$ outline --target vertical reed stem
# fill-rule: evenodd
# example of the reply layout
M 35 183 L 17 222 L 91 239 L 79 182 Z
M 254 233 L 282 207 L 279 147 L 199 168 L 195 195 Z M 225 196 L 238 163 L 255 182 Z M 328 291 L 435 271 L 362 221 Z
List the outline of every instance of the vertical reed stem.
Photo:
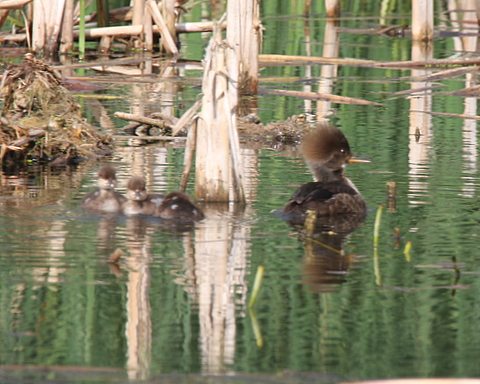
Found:
M 85 0 L 79 0 L 80 10 L 80 15 L 79 36 L 79 59 L 83 59 L 85 55 L 85 9 L 86 7 Z
M 251 309 L 254 305 L 260 289 L 265 269 L 264 266 L 260 265 L 261 266 L 258 266 L 255 279 L 251 298 L 249 302 L 249 306 Z

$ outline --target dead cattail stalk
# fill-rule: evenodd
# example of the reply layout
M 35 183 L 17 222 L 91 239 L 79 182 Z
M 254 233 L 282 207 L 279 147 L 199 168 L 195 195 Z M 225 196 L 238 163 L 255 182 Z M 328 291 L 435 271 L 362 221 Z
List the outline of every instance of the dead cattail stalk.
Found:
M 341 11 L 340 4 L 340 0 L 325 0 L 326 10 L 327 17 L 332 18 L 338 18 L 340 15 L 340 9 Z
M 434 19 L 433 14 L 433 0 L 418 0 L 412 2 L 412 36 L 413 40 L 423 41 L 428 40 L 433 40 L 433 30 L 434 32 L 433 23 Z
M 67 53 L 72 51 L 74 42 L 73 34 L 74 14 L 74 0 L 66 0 L 63 21 L 61 38 L 61 42 L 60 51 L 63 53 Z
M 239 64 L 228 62 L 233 50 L 226 44 L 220 40 L 220 32 L 216 30 L 208 46 L 205 59 L 205 68 L 202 86 L 203 95 L 201 117 L 198 122 L 197 131 L 195 196 L 199 199 L 222 202 L 231 200 L 240 201 L 244 200 L 241 172 L 241 166 L 238 158 L 235 154 L 238 143 L 238 139 L 233 132 L 236 128 L 237 82 L 230 75 L 229 69 L 235 68 L 232 72 L 234 77 Z M 229 196 L 232 190 L 233 195 Z
M 197 132 L 196 122 L 194 122 L 190 128 L 188 133 L 185 150 L 183 169 L 182 176 L 180 184 L 180 191 L 185 192 L 187 185 L 192 166 L 195 151 L 196 141 L 196 130 Z
M 174 40 L 170 33 L 166 23 L 157 6 L 154 0 L 147 0 L 147 5 L 150 13 L 155 23 L 158 27 L 162 38 L 162 43 L 166 50 L 168 52 L 174 56 L 178 56 L 179 52 Z
M 238 69 L 239 89 L 248 94 L 256 94 L 258 87 L 258 75 L 259 69 L 258 58 L 260 35 L 262 28 L 259 15 L 259 0 L 248 0 L 246 1 L 228 1 L 227 8 L 227 39 L 228 43 L 238 57 L 238 61 L 239 65 Z

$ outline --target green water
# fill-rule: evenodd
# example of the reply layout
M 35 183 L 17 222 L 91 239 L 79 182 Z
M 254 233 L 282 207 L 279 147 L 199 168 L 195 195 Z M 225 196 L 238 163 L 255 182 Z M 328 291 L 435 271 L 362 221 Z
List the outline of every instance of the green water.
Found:
M 367 200 L 370 210 L 363 224 L 351 223 L 345 234 L 327 234 L 310 243 L 275 215 L 299 184 L 312 180 L 301 158 L 267 148 L 244 151 L 249 205 L 239 210 L 205 206 L 208 218 L 190 231 L 178 231 L 150 218 L 101 217 L 88 214 L 78 207 L 83 195 L 94 187 L 98 163 L 88 163 L 75 168 L 30 168 L 26 174 L 1 174 L 0 221 L 0 352 L 1 376 L 4 382 L 15 379 L 123 382 L 148 379 L 203 382 L 203 375 L 216 375 L 211 381 L 339 382 L 343 380 L 414 377 L 479 377 L 480 265 L 478 247 L 479 209 L 476 120 L 433 115 L 426 144 L 416 143 L 409 134 L 411 99 L 393 93 L 410 89 L 410 71 L 347 67 L 339 67 L 333 94 L 377 101 L 381 106 L 333 104 L 331 121 L 345 132 L 355 153 L 372 157 L 369 165 L 350 165 L 347 172 Z M 144 175 L 151 191 L 162 192 L 177 189 L 182 171 L 183 145 L 141 145 L 124 137 L 107 162 L 117 166 L 120 192 L 132 174 Z M 101 126 L 98 110 L 109 116 L 111 133 L 125 124 L 112 117 L 115 111 L 157 111 L 170 103 L 161 98 L 165 89 L 148 83 L 118 85 L 105 74 L 98 74 L 112 99 L 81 99 L 88 119 Z M 410 39 L 342 33 L 339 57 L 382 60 L 410 59 Z M 300 17 L 275 17 L 265 8 L 265 53 L 305 54 L 304 19 Z M 312 67 L 309 79 L 305 67 L 264 67 L 260 86 L 301 90 L 308 81 L 317 82 L 321 67 Z M 305 112 L 314 118 L 316 103 L 308 106 L 301 99 L 263 95 L 258 102 L 258 114 L 265 123 Z M 175 114 L 179 116 L 198 94 L 200 71 L 186 71 L 184 81 L 172 91 Z M 432 112 L 464 114 L 467 101 L 476 108 L 476 101 L 433 91 Z M 377 253 L 373 246 L 374 219 L 379 205 L 388 205 L 386 183 L 393 181 L 398 187 L 394 206 L 383 211 Z M 324 25 L 320 8 L 310 22 L 313 56 L 321 56 Z M 265 275 L 253 313 L 247 308 L 256 272 L 259 265 L 265 266 Z M 435 43 L 435 58 L 449 57 L 454 50 L 452 40 L 440 40 Z M 201 59 L 202 39 L 193 36 L 187 43 L 191 59 Z M 464 76 L 442 81 L 442 92 L 465 88 Z M 117 250 L 123 251 L 118 267 L 107 263 L 108 257 Z M 416 161 L 413 151 L 420 146 L 425 149 L 426 156 Z M 367 22 L 346 20 L 341 26 L 360 27 Z M 318 241 L 344 251 L 340 254 L 327 250 Z M 411 242 L 410 260 L 403 252 L 407 241 Z M 363 15 L 379 10 L 356 10 Z M 288 80 L 266 81 L 276 76 Z

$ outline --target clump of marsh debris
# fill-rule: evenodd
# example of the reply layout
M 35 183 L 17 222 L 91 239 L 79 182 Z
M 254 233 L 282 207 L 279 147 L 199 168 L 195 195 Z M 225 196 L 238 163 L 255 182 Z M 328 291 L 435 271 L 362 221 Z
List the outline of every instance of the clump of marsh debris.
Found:
M 111 136 L 101 134 L 83 119 L 80 112 L 80 106 L 77 102 L 62 85 L 60 76 L 49 66 L 29 53 L 25 55 L 22 63 L 10 65 L 4 73 L 0 88 L 0 96 L 4 99 L 4 104 L 0 119 L 0 162 L 4 164 L 29 160 L 48 163 L 59 163 L 76 161 L 80 159 L 96 158 L 110 152 L 112 148 Z

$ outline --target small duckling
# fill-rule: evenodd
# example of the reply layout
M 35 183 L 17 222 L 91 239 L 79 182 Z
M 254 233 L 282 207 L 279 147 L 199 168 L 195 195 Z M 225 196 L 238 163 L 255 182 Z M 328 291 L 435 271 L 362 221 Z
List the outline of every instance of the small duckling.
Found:
M 199 221 L 205 218 L 202 210 L 193 204 L 189 196 L 185 193 L 179 191 L 175 191 L 167 194 L 155 211 L 155 215 L 164 219 L 173 219 L 193 221 Z
M 98 188 L 86 195 L 81 204 L 82 207 L 89 210 L 111 213 L 116 213 L 121 212 L 122 205 L 126 202 L 126 198 L 119 193 L 113 190 L 116 185 L 116 172 L 115 168 L 109 165 L 104 165 L 99 169 L 97 183 Z
M 156 209 L 163 197 L 161 194 L 148 194 L 146 190 L 146 185 L 145 181 L 142 177 L 134 176 L 129 181 L 127 185 L 127 191 L 126 195 L 128 200 L 122 205 L 122 210 L 125 215 L 137 215 L 139 214 L 150 215 L 154 214 Z

